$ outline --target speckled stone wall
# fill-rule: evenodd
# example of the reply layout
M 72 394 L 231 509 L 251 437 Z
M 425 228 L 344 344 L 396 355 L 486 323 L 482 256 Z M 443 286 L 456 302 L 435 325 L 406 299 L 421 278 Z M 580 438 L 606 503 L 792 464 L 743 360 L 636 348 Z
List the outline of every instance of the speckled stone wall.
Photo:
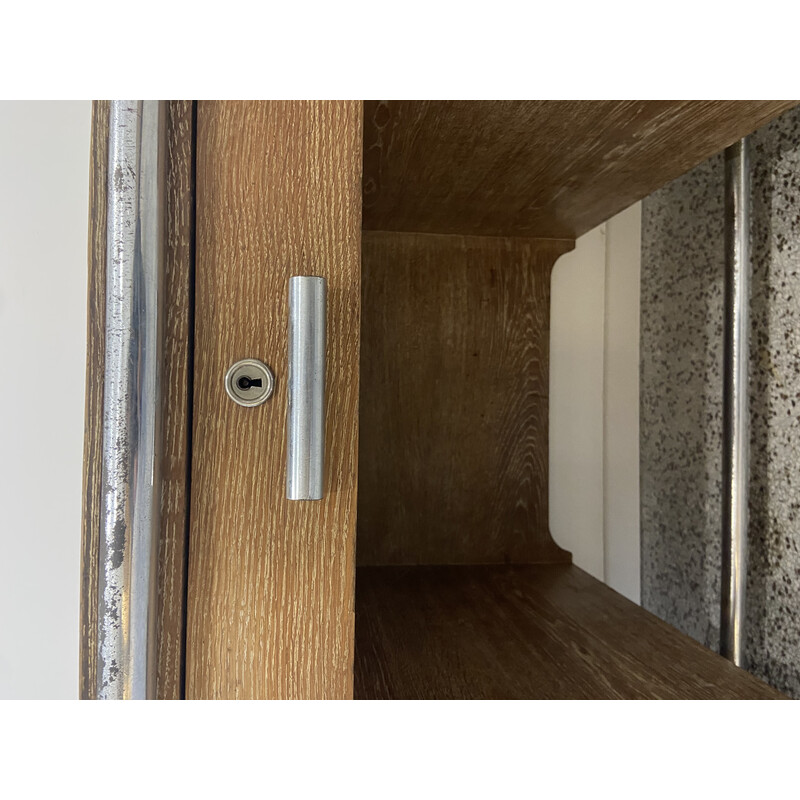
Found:
M 642 605 L 713 649 L 718 649 L 719 634 L 722 400 L 723 158 L 720 154 L 650 196 L 643 204 L 642 223 L 640 433 Z M 752 672 L 789 694 L 800 698 L 800 111 L 796 108 L 751 136 L 753 281 L 751 305 L 751 446 L 750 541 L 746 629 L 748 662 Z

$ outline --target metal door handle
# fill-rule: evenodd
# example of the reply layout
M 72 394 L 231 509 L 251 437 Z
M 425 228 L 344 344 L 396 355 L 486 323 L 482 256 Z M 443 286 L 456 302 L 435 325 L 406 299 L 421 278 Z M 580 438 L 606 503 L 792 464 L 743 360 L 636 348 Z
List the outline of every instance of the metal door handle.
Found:
M 325 423 L 325 396 L 326 302 L 327 286 L 325 278 L 309 276 L 294 276 L 289 279 L 288 385 L 287 452 L 287 498 L 291 500 L 318 500 L 323 498 Z

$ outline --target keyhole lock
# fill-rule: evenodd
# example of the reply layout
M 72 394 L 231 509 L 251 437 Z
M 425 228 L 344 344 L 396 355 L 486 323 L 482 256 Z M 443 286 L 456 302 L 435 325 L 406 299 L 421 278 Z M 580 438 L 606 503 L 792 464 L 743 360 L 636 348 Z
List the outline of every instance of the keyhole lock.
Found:
M 242 406 L 249 407 L 257 406 L 263 403 L 272 395 L 275 381 L 274 376 L 270 368 L 260 361 L 255 359 L 244 359 L 232 364 L 225 377 L 225 388 L 228 395 L 233 401 Z

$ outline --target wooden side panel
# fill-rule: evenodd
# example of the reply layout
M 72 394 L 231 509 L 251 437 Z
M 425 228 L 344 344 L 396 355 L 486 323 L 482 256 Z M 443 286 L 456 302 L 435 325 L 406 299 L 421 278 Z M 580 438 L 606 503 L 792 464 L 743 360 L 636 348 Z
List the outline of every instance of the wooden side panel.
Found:
M 574 247 L 571 241 L 376 233 L 363 234 L 360 466 L 358 557 L 360 564 L 441 564 L 569 561 L 570 555 L 555 545 L 548 531 L 548 418 L 550 273 L 556 258 Z
M 794 105 L 796 101 L 372 101 L 365 103 L 364 229 L 514 236 L 576 238 Z
M 107 216 L 106 190 L 108 159 L 109 102 L 95 101 L 92 107 L 88 256 L 87 347 L 84 450 L 83 461 L 83 499 L 82 522 L 79 672 L 79 695 L 81 699 L 93 699 L 97 691 L 97 656 L 98 582 L 100 523 L 102 510 L 102 422 L 104 393 L 106 224 Z
M 182 699 L 184 688 L 185 602 L 189 512 L 189 474 L 191 447 L 191 374 L 193 310 L 194 206 L 194 101 L 176 101 L 169 104 L 167 135 L 167 212 L 165 278 L 165 310 L 164 370 L 162 384 L 163 434 L 161 520 L 158 572 L 159 605 L 157 695 L 159 699 Z
M 189 408 L 192 269 L 194 228 L 193 163 L 193 101 L 168 102 L 167 133 L 167 203 L 164 301 L 165 323 L 163 390 L 162 526 L 159 551 L 158 648 L 157 697 L 167 699 L 180 699 L 183 689 L 183 668 L 185 568 L 188 515 L 188 468 L 190 445 Z M 89 700 L 96 696 L 98 580 L 100 527 L 102 518 L 102 439 L 105 342 L 105 289 L 109 102 L 97 100 L 93 105 L 90 198 L 89 267 L 86 403 L 84 454 L 80 660 L 80 698 Z
M 348 698 L 352 696 L 354 572 L 357 466 L 362 105 L 358 102 L 200 102 L 198 112 L 197 225 L 194 422 L 187 653 L 187 698 Z M 326 459 L 325 498 L 316 502 L 291 502 L 285 499 L 288 279 L 293 274 L 319 275 L 328 279 Z M 275 395 L 259 408 L 242 408 L 227 398 L 222 381 L 230 364 L 246 357 L 259 358 L 272 367 L 276 377 Z
M 652 615 L 571 564 L 544 566 L 487 566 L 359 568 L 358 583 L 355 697 L 362 699 L 779 699 L 780 693 Z

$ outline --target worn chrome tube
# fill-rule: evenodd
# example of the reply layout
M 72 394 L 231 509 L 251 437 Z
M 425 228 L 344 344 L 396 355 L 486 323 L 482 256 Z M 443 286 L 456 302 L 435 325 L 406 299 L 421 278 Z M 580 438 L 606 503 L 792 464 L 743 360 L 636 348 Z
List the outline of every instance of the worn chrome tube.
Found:
M 748 394 L 749 330 L 749 309 L 751 274 L 749 239 L 750 227 L 750 187 L 748 141 L 743 139 L 725 150 L 725 262 L 723 391 L 722 582 L 720 640 L 720 653 L 739 666 L 744 666 L 744 638 L 747 562 L 750 427 Z
M 159 524 L 160 395 L 164 218 L 165 103 L 156 101 L 113 101 L 110 108 L 107 226 L 104 401 L 103 412 L 103 516 L 100 535 L 97 698 L 102 699 L 142 699 L 155 697 L 156 562 Z
M 291 500 L 320 500 L 323 496 L 325 421 L 326 279 L 318 277 L 296 276 L 289 280 L 289 318 L 288 347 L 289 351 L 287 445 L 287 497 Z

